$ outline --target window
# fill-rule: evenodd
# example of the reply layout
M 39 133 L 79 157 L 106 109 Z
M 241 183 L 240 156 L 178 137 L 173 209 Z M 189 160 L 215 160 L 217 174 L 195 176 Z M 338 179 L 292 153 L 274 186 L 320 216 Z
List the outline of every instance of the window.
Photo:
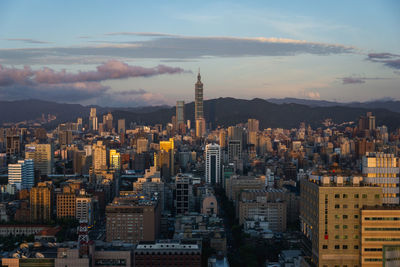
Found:
M 348 219 L 348 215 L 343 215 L 343 219 Z
M 358 203 L 357 205 L 356 203 L 354 206 L 355 209 L 358 209 L 359 207 Z
M 335 194 L 335 198 L 340 198 L 340 194 Z
M 354 245 L 354 249 L 357 249 L 358 251 L 359 247 L 358 245 Z
M 355 216 L 354 214 L 354 218 L 357 219 L 360 217 L 356 214 Z
M 340 216 L 336 214 L 335 217 L 337 219 L 341 218 L 340 217 Z
M 340 249 L 340 245 L 335 245 L 335 249 Z
M 339 229 L 340 226 L 339 225 L 335 225 L 335 229 Z
M 348 249 L 348 246 L 347 245 L 343 245 L 343 249 Z
M 359 229 L 359 225 L 354 225 L 354 229 Z
M 347 194 L 343 194 L 343 198 L 348 198 L 348 195 Z
M 348 206 L 349 205 L 345 204 L 344 203 L 343 208 L 348 208 Z
M 367 194 L 362 194 L 362 198 L 367 198 Z
M 337 204 L 335 205 L 335 209 L 337 209 L 341 207 L 339 206 L 341 205 Z
M 354 194 L 354 198 L 359 198 L 359 194 Z
M 354 239 L 358 239 L 360 237 L 358 235 L 354 235 Z
M 348 226 L 347 225 L 343 225 L 343 229 L 348 229 Z
M 349 236 L 345 235 L 344 234 L 343 239 L 348 239 L 348 237 Z
M 380 195 L 379 194 L 375 194 L 375 199 L 379 199 L 380 197 Z
M 328 249 L 328 246 L 327 245 L 323 245 L 322 248 L 324 249 Z
M 339 235 L 335 235 L 335 239 L 339 239 L 340 238 Z

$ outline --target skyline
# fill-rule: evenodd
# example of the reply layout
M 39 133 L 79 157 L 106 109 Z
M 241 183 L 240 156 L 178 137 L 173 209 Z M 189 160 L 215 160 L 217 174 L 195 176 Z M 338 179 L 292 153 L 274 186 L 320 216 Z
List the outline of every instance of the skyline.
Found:
M 400 10 L 400 3 L 393 1 L 372 1 L 365 5 L 362 1 L 326 3 L 307 1 L 301 4 L 291 1 L 285 1 L 279 4 L 254 1 L 247 3 L 205 1 L 201 3 L 157 2 L 153 4 L 124 2 L 123 6 L 111 5 L 104 1 L 79 3 L 75 0 L 65 4 L 47 2 L 37 5 L 26 1 L 1 1 L 0 6 L 0 31 L 4 33 L 0 38 L 0 100 L 39 98 L 61 102 L 115 106 L 173 105 L 177 100 L 194 101 L 193 91 L 199 66 L 203 79 L 205 100 L 219 97 L 252 98 L 278 98 L 291 97 L 346 102 L 390 98 L 400 100 L 400 34 L 399 29 L 400 19 L 395 13 Z

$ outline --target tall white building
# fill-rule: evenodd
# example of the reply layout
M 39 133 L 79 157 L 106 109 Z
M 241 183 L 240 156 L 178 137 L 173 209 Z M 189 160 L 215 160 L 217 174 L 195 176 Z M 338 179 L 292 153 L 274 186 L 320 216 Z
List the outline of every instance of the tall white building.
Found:
M 365 183 L 373 185 L 377 185 L 383 188 L 383 204 L 399 204 L 400 197 L 399 194 L 400 193 L 399 186 L 399 159 L 392 154 L 376 153 L 367 153 L 362 159 L 362 171 L 364 178 Z
M 217 144 L 208 144 L 206 147 L 206 182 L 210 184 L 221 184 L 221 149 L 219 145 Z
M 32 159 L 29 159 L 25 160 L 19 160 L 17 164 L 9 164 L 8 167 L 8 183 L 11 185 L 15 185 L 16 189 L 20 190 L 23 189 L 29 189 L 33 187 L 34 185 L 34 163 Z
M 87 221 L 89 225 L 93 224 L 93 204 L 92 197 L 86 194 L 85 190 L 83 189 L 82 189 L 79 194 L 76 198 L 76 204 L 75 208 L 76 212 L 76 218 L 78 221 L 83 220 L 83 221 Z

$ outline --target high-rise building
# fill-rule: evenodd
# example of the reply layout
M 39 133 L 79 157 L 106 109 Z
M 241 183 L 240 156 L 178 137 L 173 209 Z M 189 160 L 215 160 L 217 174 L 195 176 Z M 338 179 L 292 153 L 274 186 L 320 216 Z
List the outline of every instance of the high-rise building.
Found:
M 61 218 L 75 218 L 75 214 L 76 208 L 75 209 L 76 194 L 73 192 L 61 192 L 63 193 L 58 193 L 56 197 L 56 214 L 58 219 Z
M 400 171 L 399 164 L 399 159 L 392 154 L 376 153 L 366 153 L 362 160 L 362 171 L 364 178 L 364 182 L 371 185 L 377 185 L 383 188 L 383 204 L 400 204 L 399 199 L 400 201 L 399 175 Z
M 53 152 L 53 148 L 51 144 L 42 144 L 30 143 L 32 144 L 27 144 L 25 147 L 25 159 L 33 159 L 34 163 L 34 169 L 40 171 L 41 176 L 42 175 L 48 175 L 52 174 L 53 166 L 53 161 L 54 157 Z
M 75 213 L 76 211 L 75 217 L 78 221 L 82 220 L 87 222 L 89 226 L 93 224 L 93 222 L 94 218 L 93 201 L 92 197 L 87 194 L 86 193 L 84 189 L 81 189 L 78 196 L 76 196 L 75 203 Z
M 195 120 L 199 119 L 200 118 L 204 118 L 203 107 L 203 82 L 202 84 L 201 79 L 200 70 L 197 77 L 197 81 L 195 85 Z
M 118 170 L 121 169 L 121 157 L 120 153 L 115 150 L 116 149 L 112 149 L 109 151 L 110 157 L 110 169 Z
M 138 138 L 136 141 L 136 152 L 139 154 L 143 153 L 148 151 L 148 140 L 145 138 Z
M 176 210 L 176 214 L 184 214 L 189 212 L 190 210 L 190 203 L 192 196 L 192 188 L 191 181 L 190 177 L 180 174 L 178 174 L 175 179 L 176 194 L 175 203 Z
M 175 164 L 174 143 L 174 139 L 170 137 L 169 141 L 160 141 L 160 151 L 155 155 L 155 159 L 154 164 L 161 172 L 163 178 L 169 178 L 175 174 Z
M 206 123 L 204 118 L 200 118 L 196 119 L 196 137 L 203 137 L 205 135 L 206 131 Z
M 95 144 L 93 144 L 92 153 L 93 158 L 92 160 L 93 166 L 93 170 L 95 171 L 102 170 L 106 170 L 107 168 L 107 153 L 106 146 L 102 144 L 104 143 L 101 141 L 97 141 L 97 143 Z
M 137 197 L 127 196 L 129 197 L 118 197 L 113 200 L 113 202 L 106 207 L 106 240 L 109 242 L 116 240 L 133 243 L 137 243 L 140 241 L 155 241 L 159 235 L 161 215 L 161 208 L 157 200 L 142 199 Z
M 361 250 L 361 246 L 364 241 L 361 235 L 361 209 L 365 206 L 374 206 L 382 204 L 382 188 L 375 186 L 370 186 L 360 183 L 361 177 L 323 176 L 316 174 L 301 180 L 300 185 L 301 198 L 300 203 L 300 217 L 301 229 L 306 238 L 306 242 L 308 249 L 307 253 L 315 266 L 361 266 L 360 260 Z
M 73 139 L 72 135 L 72 131 L 68 130 L 64 130 L 66 131 L 59 131 L 59 144 L 62 146 L 70 145 L 71 144 Z
M 179 128 L 180 123 L 181 124 L 185 124 L 185 115 L 184 117 L 185 102 L 183 101 L 177 101 L 176 104 L 176 121 Z
M 109 112 L 105 115 L 103 115 L 103 124 L 104 130 L 108 131 L 112 131 L 113 129 L 113 117 L 111 113 L 112 112 Z
M 248 131 L 251 132 L 258 132 L 259 130 L 259 121 L 256 119 L 249 118 L 248 121 Z
M 400 206 L 372 207 L 368 206 L 361 209 L 361 266 L 400 266 Z M 397 247 L 397 256 L 391 259 L 387 259 L 387 250 L 392 247 Z
M 205 174 L 206 182 L 213 185 L 216 184 L 221 184 L 221 149 L 219 145 L 217 144 L 208 144 L 206 147 L 206 168 Z
M 41 182 L 36 186 L 31 188 L 30 193 L 30 210 L 31 222 L 42 223 L 50 221 L 52 217 L 53 199 L 53 186 L 51 182 Z
M 98 119 L 96 113 L 96 108 L 91 108 L 90 112 L 89 123 L 89 130 L 93 131 L 97 131 L 98 129 Z
M 126 128 L 126 123 L 125 119 L 119 119 L 118 122 L 118 126 L 117 128 L 118 134 L 125 134 Z
M 242 141 L 240 140 L 229 140 L 228 143 L 228 158 L 230 163 L 235 161 L 236 160 L 240 160 L 242 157 Z
M 29 189 L 33 187 L 34 185 L 34 163 L 32 159 L 29 159 L 25 160 L 19 160 L 17 164 L 9 164 L 8 167 L 8 182 L 9 184 L 13 184 L 15 185 L 17 190 L 25 189 Z

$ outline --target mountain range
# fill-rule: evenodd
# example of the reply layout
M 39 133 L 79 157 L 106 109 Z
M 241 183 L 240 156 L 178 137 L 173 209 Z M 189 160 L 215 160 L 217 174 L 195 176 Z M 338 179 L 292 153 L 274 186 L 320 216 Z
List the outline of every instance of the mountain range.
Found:
M 260 120 L 260 128 L 276 127 L 289 128 L 298 127 L 301 121 L 314 127 L 320 127 L 322 122 L 328 118 L 338 124 L 351 121 L 356 122 L 359 117 L 370 111 L 376 116 L 376 125 L 387 125 L 392 130 L 400 127 L 400 101 L 382 101 L 359 103 L 341 103 L 325 101 L 288 98 L 284 99 L 270 99 L 266 100 L 257 98 L 251 100 L 237 99 L 228 97 L 208 100 L 204 101 L 205 120 L 213 127 L 222 126 L 224 127 L 246 122 L 248 118 L 254 118 Z M 7 101 L 0 101 L 0 124 L 7 122 L 17 122 L 36 119 L 48 114 L 56 115 L 57 119 L 48 124 L 46 128 L 51 128 L 62 122 L 75 121 L 78 116 L 87 119 L 91 107 L 78 104 L 68 104 L 36 100 Z M 171 121 L 171 117 L 175 115 L 175 107 L 163 106 L 128 108 L 104 107 L 96 106 L 99 117 L 110 110 L 115 120 L 125 118 L 128 126 L 131 122 L 153 125 L 157 123 L 164 124 Z M 185 105 L 185 117 L 194 123 L 194 101 Z M 103 119 L 99 118 L 99 123 Z

